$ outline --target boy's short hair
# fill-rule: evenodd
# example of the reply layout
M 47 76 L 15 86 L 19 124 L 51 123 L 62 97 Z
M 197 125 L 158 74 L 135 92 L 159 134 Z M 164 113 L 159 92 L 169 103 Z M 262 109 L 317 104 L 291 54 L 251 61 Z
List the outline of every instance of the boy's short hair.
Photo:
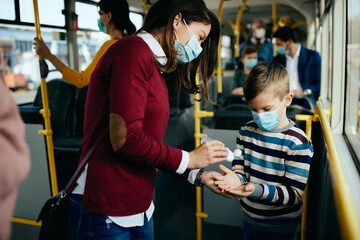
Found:
M 273 34 L 273 38 L 278 38 L 285 42 L 289 40 L 289 39 L 293 39 L 291 40 L 296 43 L 297 41 L 297 39 L 296 34 L 294 29 L 288 26 L 284 26 L 286 27 L 281 27 Z
M 247 46 L 243 49 L 242 54 L 243 57 L 246 55 L 257 52 L 256 48 L 252 46 Z
M 244 96 L 247 102 L 252 100 L 260 94 L 266 91 L 272 92 L 275 96 L 279 97 L 280 100 L 284 98 L 286 94 L 290 92 L 289 81 L 289 76 L 287 71 L 285 67 L 278 63 L 272 62 L 261 62 L 252 68 L 244 84 Z

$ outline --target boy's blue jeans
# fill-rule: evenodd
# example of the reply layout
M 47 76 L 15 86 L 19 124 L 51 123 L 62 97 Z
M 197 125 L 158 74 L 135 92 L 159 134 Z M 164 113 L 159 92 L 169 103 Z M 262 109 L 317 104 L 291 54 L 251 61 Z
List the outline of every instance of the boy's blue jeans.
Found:
M 299 235 L 299 230 L 295 233 L 282 234 L 278 233 L 263 232 L 259 231 L 245 221 L 243 221 L 243 229 L 242 227 L 243 235 L 243 240 L 297 240 Z
M 82 195 L 75 194 L 70 196 L 69 202 L 68 217 L 68 222 L 69 240 L 93 239 L 114 240 L 154 240 L 153 223 L 152 217 L 149 222 L 145 214 L 144 225 L 140 227 L 135 227 L 125 228 L 117 225 L 110 220 L 107 216 L 91 212 L 83 207 L 83 199 Z

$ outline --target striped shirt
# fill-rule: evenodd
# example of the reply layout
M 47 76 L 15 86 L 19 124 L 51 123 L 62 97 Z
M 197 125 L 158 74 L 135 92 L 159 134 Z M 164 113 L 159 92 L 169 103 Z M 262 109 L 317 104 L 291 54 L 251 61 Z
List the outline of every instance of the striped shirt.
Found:
M 237 139 L 237 148 L 241 149 L 243 153 L 240 158 L 233 161 L 233 166 L 232 170 L 243 177 L 245 181 L 255 184 L 255 190 L 253 195 L 249 197 L 241 199 L 241 203 L 245 214 L 245 220 L 262 225 L 283 225 L 295 220 L 299 222 L 302 211 L 302 198 L 309 173 L 311 159 L 313 155 L 313 148 L 309 140 L 304 133 L 291 119 L 289 124 L 283 128 L 275 129 L 271 131 L 264 131 L 259 128 L 253 120 L 241 127 Z

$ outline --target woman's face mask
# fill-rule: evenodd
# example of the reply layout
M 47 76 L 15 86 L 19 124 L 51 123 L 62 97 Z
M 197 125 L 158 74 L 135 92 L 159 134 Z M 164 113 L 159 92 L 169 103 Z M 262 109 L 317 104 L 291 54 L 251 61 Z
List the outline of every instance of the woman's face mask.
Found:
M 254 67 L 258 62 L 258 60 L 256 59 L 247 59 L 246 62 L 246 67 L 250 69 Z
M 104 25 L 102 25 L 101 20 L 99 17 L 98 22 L 98 26 L 100 31 L 106 33 L 106 26 Z
M 278 115 L 277 113 L 280 107 L 283 103 L 285 99 L 285 96 L 282 102 L 281 102 L 279 106 L 276 110 L 262 113 L 257 113 L 253 111 L 252 110 L 252 114 L 254 121 L 261 130 L 266 131 L 270 131 L 274 129 L 275 127 L 279 125 L 279 124 L 282 120 L 284 116 L 286 111 L 284 107 L 284 110 L 281 119 L 278 119 Z
M 191 61 L 199 56 L 202 51 L 202 48 L 195 35 L 196 34 L 191 34 L 191 33 L 184 19 L 183 20 L 183 21 L 190 35 L 190 39 L 186 45 L 181 44 L 175 31 L 174 31 L 176 38 L 174 46 L 177 51 L 178 49 L 177 59 L 179 63 L 183 64 L 191 62 Z
M 259 28 L 255 30 L 255 36 L 257 39 L 261 39 L 265 38 L 266 32 L 267 31 L 263 28 Z

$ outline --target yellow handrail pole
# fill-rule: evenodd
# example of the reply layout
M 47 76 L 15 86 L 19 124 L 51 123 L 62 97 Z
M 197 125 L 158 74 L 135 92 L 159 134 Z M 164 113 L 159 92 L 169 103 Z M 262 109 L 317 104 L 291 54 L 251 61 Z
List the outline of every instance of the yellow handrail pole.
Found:
M 275 33 L 275 31 L 276 31 L 278 27 L 277 28 L 276 13 L 276 4 L 272 4 L 272 15 L 273 27 L 272 31 L 273 29 L 273 33 Z M 277 54 L 276 44 L 272 41 L 273 45 L 273 56 L 276 56 Z
M 306 185 L 303 196 L 303 209 L 301 225 L 301 240 L 305 240 L 306 224 L 307 210 L 308 190 L 308 184 L 306 184 Z M 311 142 L 312 142 L 311 138 L 312 130 L 312 122 L 314 118 L 314 116 L 312 115 L 304 115 L 298 114 L 295 116 L 295 120 L 298 121 L 305 121 L 306 123 L 305 133 L 310 141 Z
M 341 229 L 342 239 L 349 239 L 354 240 L 359 238 L 360 234 L 360 222 L 353 199 L 351 196 L 351 191 L 347 182 L 343 166 L 341 162 L 340 157 L 332 131 L 328 120 L 322 105 L 321 101 L 317 101 L 315 113 L 318 115 L 320 121 L 323 134 L 327 149 L 330 169 L 330 173 L 332 178 L 332 184 L 334 192 L 337 211 L 339 219 L 340 229 Z
M 221 51 L 221 34 L 219 38 L 218 53 L 218 58 L 217 75 L 217 89 L 218 93 L 222 93 L 222 68 Z M 221 26 L 221 20 L 222 10 L 224 2 L 224 0 L 220 0 L 217 16 L 220 23 Z
M 236 40 L 235 51 L 234 55 L 236 58 L 239 57 L 239 53 L 240 37 L 240 24 L 243 12 L 248 0 L 244 0 L 238 12 L 235 25 L 236 26 L 235 29 L 234 33 L 236 37 Z
M 41 77 L 41 91 L 42 95 L 43 109 L 40 110 L 40 114 L 44 117 L 45 130 L 39 130 L 39 134 L 46 136 L 47 147 L 49 166 L 50 171 L 50 175 L 52 194 L 54 195 L 58 193 L 58 189 L 55 164 L 54 158 L 53 143 L 51 126 L 50 117 L 50 112 L 48 100 L 48 94 L 46 82 L 45 78 Z M 38 4 L 37 0 L 33 0 L 34 11 L 35 21 L 36 34 L 37 38 L 42 39 L 41 34 L 38 8 Z M 43 60 L 42 59 L 39 55 L 39 60 Z
M 305 19 L 304 21 L 300 21 L 295 23 L 291 25 L 291 28 L 295 28 L 301 25 L 307 24 L 307 22 Z
M 194 102 L 194 112 L 195 128 L 195 132 L 194 136 L 195 138 L 195 147 L 196 147 L 200 146 L 200 140 L 202 136 L 204 136 L 205 135 L 201 133 L 200 118 L 207 117 L 213 117 L 215 113 L 211 112 L 201 111 L 200 108 L 200 95 L 198 92 L 194 97 L 195 101 Z M 201 191 L 201 187 L 196 187 L 196 208 L 197 230 L 197 239 L 200 240 L 202 239 L 202 218 L 208 218 L 207 214 L 203 213 L 202 210 Z M 198 86 L 200 82 L 199 79 L 199 73 L 197 73 L 196 76 L 196 83 Z
M 295 119 L 297 121 L 305 121 L 306 123 L 305 133 L 309 140 L 311 141 L 312 127 L 312 123 L 314 116 L 312 115 L 308 115 L 296 114 Z
M 42 222 L 38 222 L 35 220 L 24 218 L 16 217 L 12 217 L 12 222 L 13 222 L 29 225 L 37 226 L 41 226 Z
M 142 3 L 145 9 L 145 10 L 147 14 L 149 10 L 146 0 L 141 0 Z
M 200 121 L 200 117 L 213 116 L 213 113 L 209 113 L 200 110 L 200 95 L 196 93 L 194 97 L 195 99 L 194 108 L 195 130 L 195 135 L 194 133 L 195 141 L 195 147 L 198 147 L 200 144 L 200 139 L 205 134 L 201 134 Z M 200 187 L 196 187 L 196 208 L 197 230 L 197 240 L 202 240 L 202 218 L 207 218 L 206 214 L 202 212 L 201 189 Z M 217 79 L 218 93 L 222 93 L 222 78 L 221 57 L 220 53 L 221 47 L 221 34 L 219 38 L 218 53 Z M 221 21 L 221 16 L 224 0 L 220 0 L 217 17 L 220 23 Z M 196 78 L 196 83 L 198 86 L 200 82 L 199 77 L 199 73 L 197 73 Z

